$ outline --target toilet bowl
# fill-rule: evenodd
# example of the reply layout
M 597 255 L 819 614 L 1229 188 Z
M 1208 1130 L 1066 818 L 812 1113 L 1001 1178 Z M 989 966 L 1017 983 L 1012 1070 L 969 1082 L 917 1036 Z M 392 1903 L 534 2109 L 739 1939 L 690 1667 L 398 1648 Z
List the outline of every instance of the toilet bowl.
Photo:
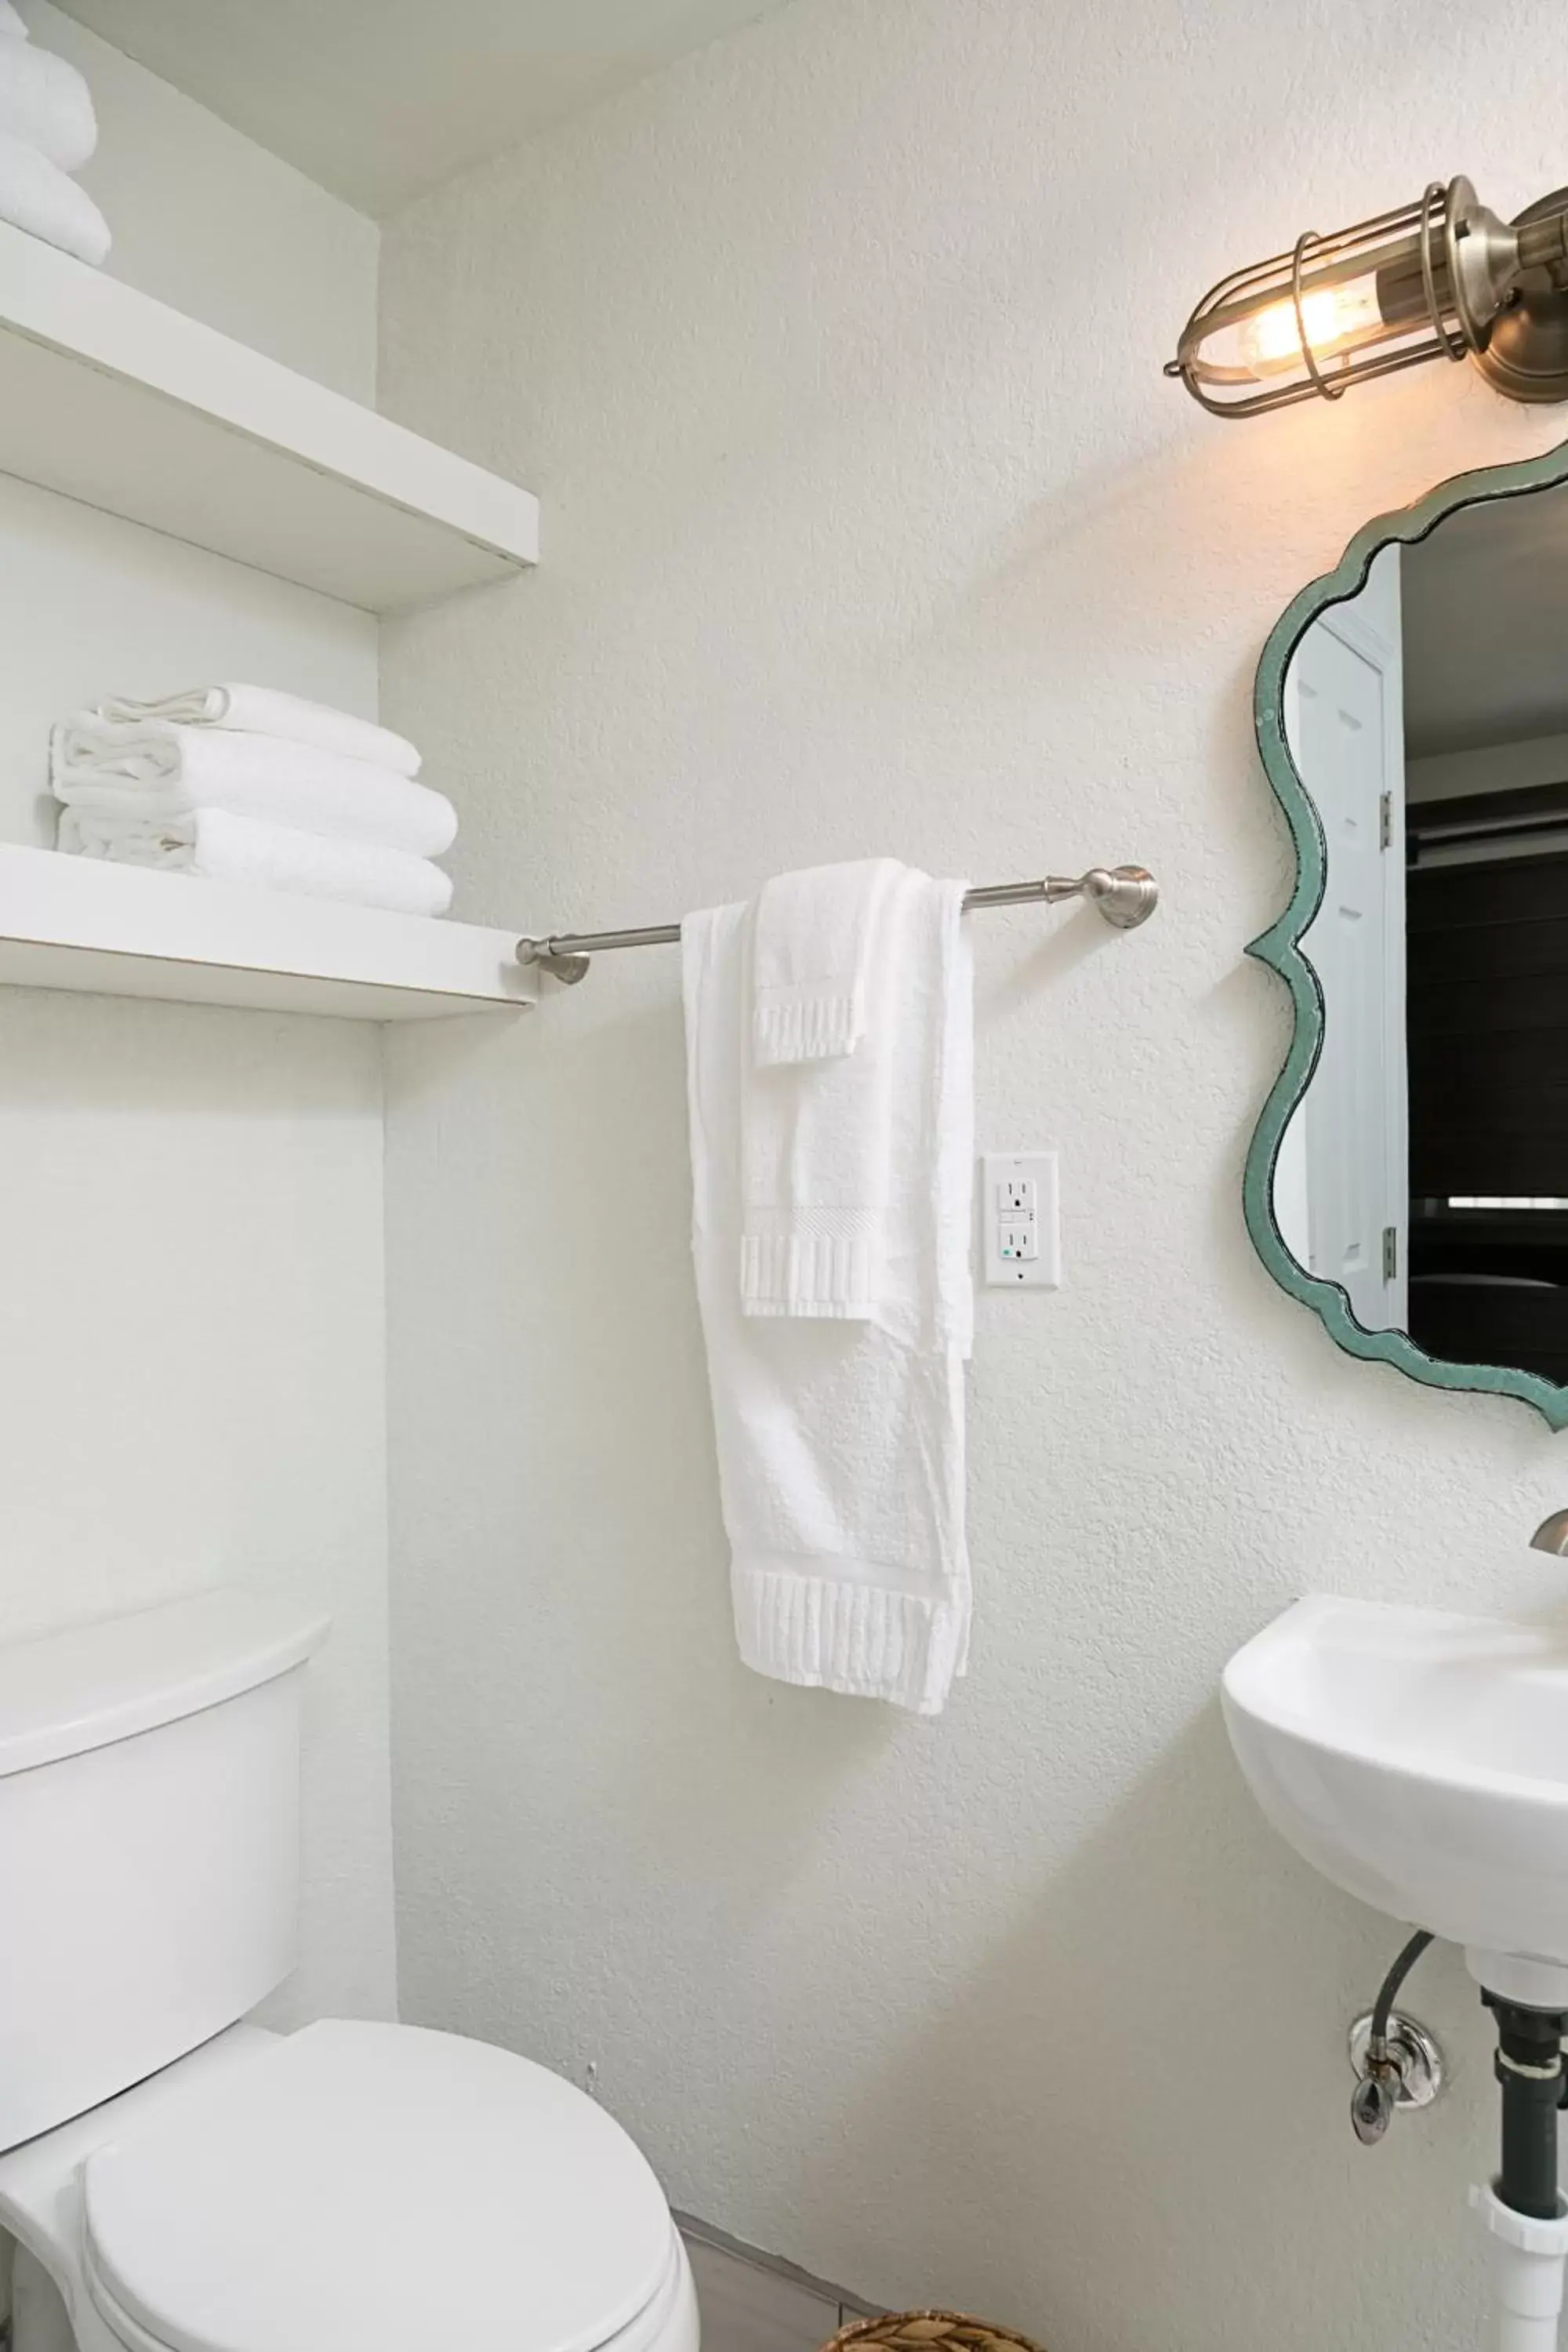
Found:
M 13 1928 L 0 1941 L 0 2223 L 18 2242 L 11 2352 L 698 2352 L 698 2314 L 689 2263 L 658 2179 L 627 2134 L 588 2095 L 525 2057 L 458 2035 L 369 2021 L 322 2021 L 281 2036 L 238 2020 L 281 1971 L 297 1887 L 298 1681 L 324 1628 L 289 1626 L 243 1596 L 217 1594 L 0 1654 L 0 1898 Z M 118 1899 L 90 1938 L 62 1889 L 96 1885 Z

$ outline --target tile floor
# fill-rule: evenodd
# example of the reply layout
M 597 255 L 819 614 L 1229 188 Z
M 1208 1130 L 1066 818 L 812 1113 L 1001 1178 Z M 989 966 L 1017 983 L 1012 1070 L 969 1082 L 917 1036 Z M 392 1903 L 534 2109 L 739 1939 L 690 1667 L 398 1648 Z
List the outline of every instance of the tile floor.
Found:
M 816 2352 L 843 2323 L 860 2315 L 858 2307 L 841 2306 L 831 2292 L 757 2263 L 689 2232 L 687 2240 L 700 2303 L 703 2352 Z

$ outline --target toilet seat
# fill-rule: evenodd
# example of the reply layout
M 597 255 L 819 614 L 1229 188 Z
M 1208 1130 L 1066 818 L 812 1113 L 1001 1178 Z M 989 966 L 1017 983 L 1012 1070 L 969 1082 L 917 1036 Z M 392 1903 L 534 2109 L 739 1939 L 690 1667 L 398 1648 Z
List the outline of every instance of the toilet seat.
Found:
M 645 2311 L 599 2347 L 597 2352 L 699 2352 L 699 2320 L 689 2263 L 681 2242 L 672 2227 L 668 2276 Z M 95 2318 L 102 2322 L 116 2352 L 174 2352 L 174 2347 L 147 2330 L 117 2304 L 89 2264 L 85 2272 Z M 525 2319 L 514 2309 L 506 2315 L 507 2342 L 513 2345 L 524 2340 Z
M 120 2343 L 138 2352 L 420 2352 L 443 2345 L 495 2352 L 655 2352 L 690 2288 L 683 2254 L 658 2180 L 625 2131 L 579 2090 L 531 2062 L 483 2043 L 407 2027 L 329 2021 L 309 2027 L 166 2108 L 145 2130 L 98 2147 L 82 2168 L 82 2270 L 93 2305 Z

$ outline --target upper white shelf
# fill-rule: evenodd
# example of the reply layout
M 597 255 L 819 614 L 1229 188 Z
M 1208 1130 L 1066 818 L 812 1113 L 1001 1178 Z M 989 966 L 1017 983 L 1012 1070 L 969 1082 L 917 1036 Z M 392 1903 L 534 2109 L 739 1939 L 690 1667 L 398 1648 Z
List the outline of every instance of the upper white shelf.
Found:
M 538 502 L 530 493 L 23 232 L 0 222 L 0 470 L 373 612 L 405 610 L 509 575 L 538 560 Z
M 536 1001 L 537 979 L 515 961 L 516 933 L 210 882 L 184 875 L 153 872 L 18 845 L 0 845 L 0 982 L 171 1001 L 308 1013 L 384 1022 L 522 1007 Z

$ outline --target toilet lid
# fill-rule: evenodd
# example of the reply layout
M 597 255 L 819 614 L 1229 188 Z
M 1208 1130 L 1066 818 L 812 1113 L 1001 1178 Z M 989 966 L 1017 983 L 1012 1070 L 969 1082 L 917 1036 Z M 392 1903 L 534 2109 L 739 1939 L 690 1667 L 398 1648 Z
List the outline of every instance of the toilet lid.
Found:
M 585 2095 L 539 2065 L 485 2043 L 407 2027 L 329 2021 L 302 2029 L 207 2091 L 193 2091 L 143 2134 L 97 2150 L 83 2169 L 84 2223 L 89 2267 L 121 2310 L 172 2352 L 593 2352 L 647 2307 L 670 2267 L 672 2220 L 657 2179 L 626 2132 Z

